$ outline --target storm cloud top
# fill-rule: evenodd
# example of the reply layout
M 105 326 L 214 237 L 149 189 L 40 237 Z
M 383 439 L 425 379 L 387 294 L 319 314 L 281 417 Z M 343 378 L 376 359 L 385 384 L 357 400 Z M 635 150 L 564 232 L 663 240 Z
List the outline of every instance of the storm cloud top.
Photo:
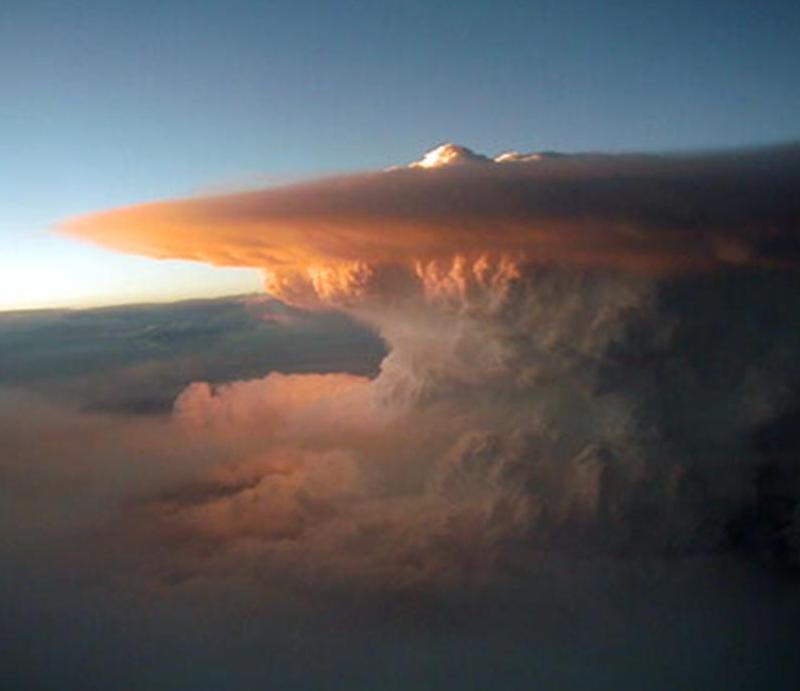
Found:
M 419 277 L 431 263 L 448 267 L 456 257 L 471 263 L 483 257 L 504 257 L 518 265 L 528 263 L 607 267 L 648 274 L 703 272 L 726 266 L 795 266 L 800 258 L 800 196 L 800 145 L 790 144 L 770 148 L 717 153 L 654 155 L 609 155 L 503 154 L 492 160 L 453 145 L 443 145 L 412 166 L 336 177 L 235 194 L 153 203 L 103 212 L 67 221 L 61 230 L 112 248 L 156 257 L 195 260 L 217 265 L 256 267 L 265 270 L 268 290 L 281 297 L 307 302 L 318 297 L 365 295 L 393 289 L 404 279 Z

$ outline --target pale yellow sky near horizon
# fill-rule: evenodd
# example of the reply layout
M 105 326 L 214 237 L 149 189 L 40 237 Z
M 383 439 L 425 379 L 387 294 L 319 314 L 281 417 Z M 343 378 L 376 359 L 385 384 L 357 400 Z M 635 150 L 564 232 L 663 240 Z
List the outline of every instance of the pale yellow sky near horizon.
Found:
M 4 248 L 0 258 L 0 312 L 52 308 L 86 308 L 145 302 L 164 302 L 193 298 L 209 298 L 263 291 L 263 278 L 258 270 L 214 267 L 197 262 L 178 260 L 163 260 L 122 254 L 51 234 L 11 248 Z

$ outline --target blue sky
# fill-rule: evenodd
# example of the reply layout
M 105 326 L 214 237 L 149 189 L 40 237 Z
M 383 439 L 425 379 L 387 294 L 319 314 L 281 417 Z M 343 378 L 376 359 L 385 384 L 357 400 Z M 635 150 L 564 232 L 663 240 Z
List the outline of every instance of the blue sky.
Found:
M 182 262 L 162 262 L 113 254 L 53 235 L 49 228 L 61 218 L 114 206 L 286 180 L 333 171 L 380 167 L 417 158 L 422 151 L 443 141 L 455 141 L 490 154 L 504 149 L 647 150 L 728 147 L 800 139 L 800 5 L 795 2 L 499 2 L 271 2 L 149 1 L 61 2 L 4 0 L 0 12 L 0 308 L 97 304 L 250 291 L 260 284 L 254 272 L 216 269 Z

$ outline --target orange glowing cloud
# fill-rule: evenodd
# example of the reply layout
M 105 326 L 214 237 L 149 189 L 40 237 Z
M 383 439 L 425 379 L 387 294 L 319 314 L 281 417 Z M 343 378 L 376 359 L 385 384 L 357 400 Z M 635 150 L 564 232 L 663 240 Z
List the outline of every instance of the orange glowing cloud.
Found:
M 335 301 L 381 292 L 467 261 L 476 276 L 489 261 L 495 268 L 502 262 L 591 266 L 650 273 L 702 271 L 725 265 L 794 265 L 800 256 L 800 200 L 796 192 L 800 183 L 800 147 L 794 146 L 736 153 L 672 156 L 526 155 L 506 153 L 493 160 L 447 144 L 406 168 L 337 177 L 237 194 L 152 203 L 93 214 L 62 223 L 62 231 L 115 249 L 154 257 L 194 260 L 221 266 L 255 267 L 265 270 L 267 291 L 296 302 Z

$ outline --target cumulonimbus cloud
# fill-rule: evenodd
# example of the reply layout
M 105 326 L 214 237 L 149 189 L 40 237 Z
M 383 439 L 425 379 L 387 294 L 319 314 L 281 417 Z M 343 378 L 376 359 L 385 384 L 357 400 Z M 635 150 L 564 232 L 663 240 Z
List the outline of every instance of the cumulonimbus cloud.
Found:
M 223 451 L 214 471 L 144 502 L 137 522 L 184 545 L 204 545 L 192 554 L 192 574 L 213 554 L 242 553 L 285 574 L 313 571 L 329 581 L 415 585 L 487 572 L 502 562 L 528 562 L 538 550 L 669 553 L 711 552 L 746 544 L 798 561 L 800 515 L 776 514 L 756 477 L 767 471 L 794 483 L 798 472 L 783 453 L 763 448 L 758 439 L 798 409 L 800 276 L 800 147 L 793 145 L 745 152 L 687 155 L 502 155 L 492 160 L 448 145 L 408 168 L 353 175 L 239 194 L 142 205 L 78 218 L 62 226 L 69 233 L 124 251 L 264 269 L 267 291 L 295 303 L 340 307 L 377 330 L 390 349 L 377 377 L 279 375 L 221 386 L 192 385 L 177 400 L 173 422 L 191 437 Z M 780 506 L 798 503 L 792 489 Z

